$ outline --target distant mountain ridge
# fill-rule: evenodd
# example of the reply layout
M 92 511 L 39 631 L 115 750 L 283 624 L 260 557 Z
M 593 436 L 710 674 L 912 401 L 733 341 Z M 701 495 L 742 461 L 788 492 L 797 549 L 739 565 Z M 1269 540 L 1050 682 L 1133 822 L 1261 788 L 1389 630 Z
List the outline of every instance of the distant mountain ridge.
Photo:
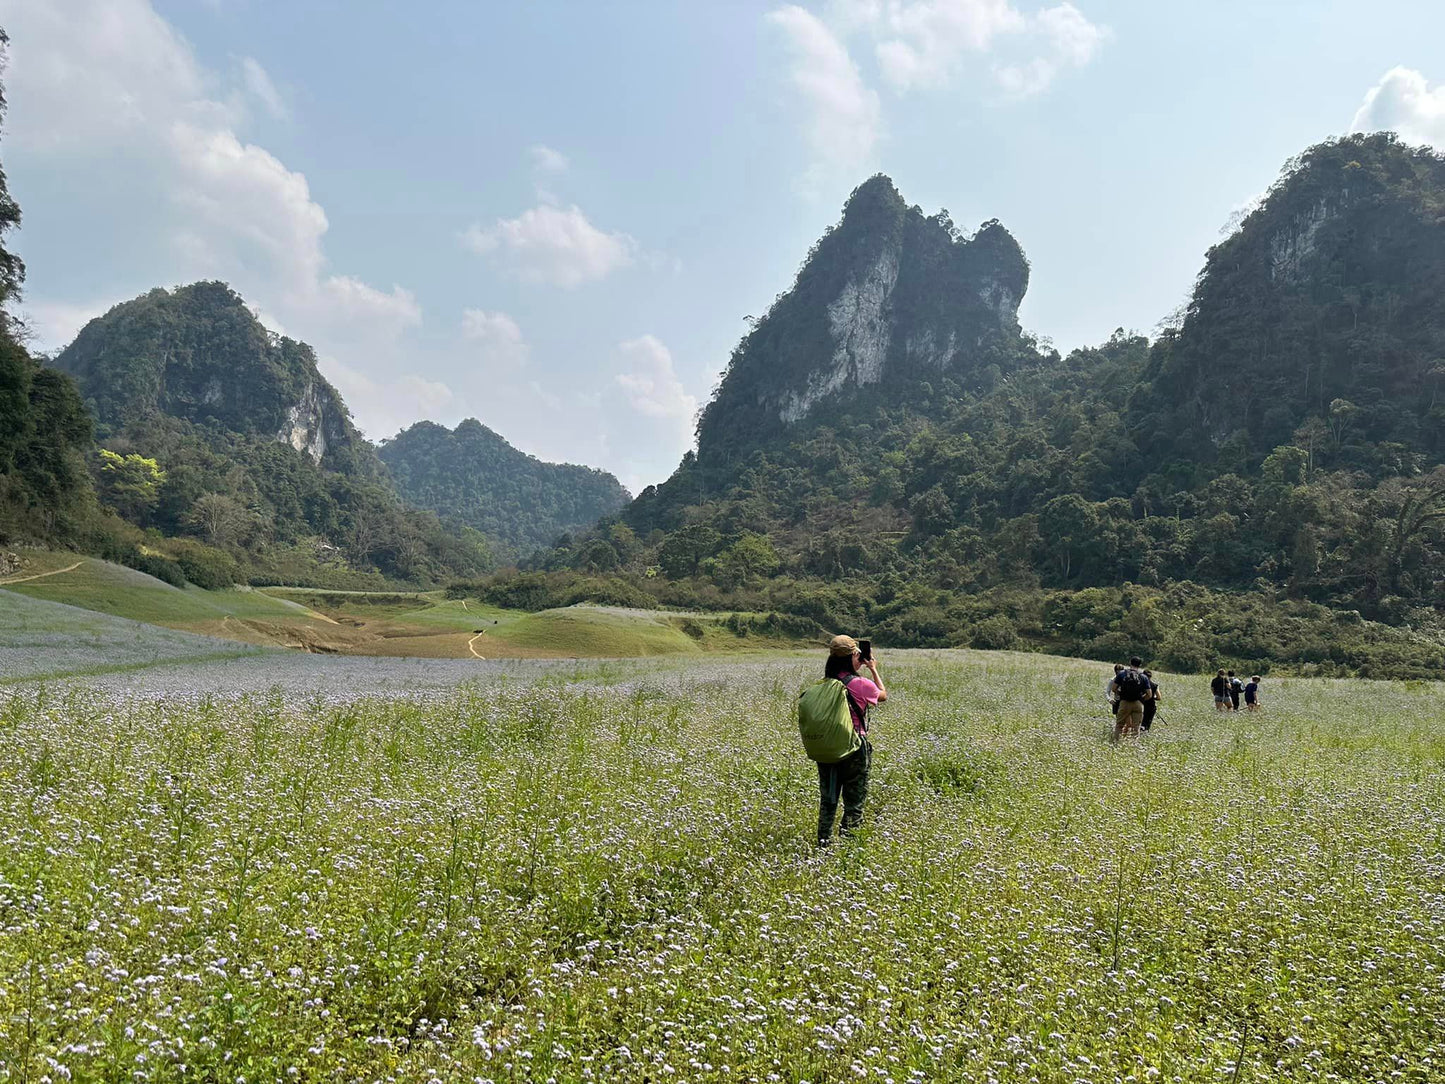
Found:
M 430 421 L 419 421 L 382 445 L 379 453 L 403 497 L 415 506 L 431 510 L 444 518 L 476 529 L 524 555 L 553 543 L 564 533 L 586 529 L 603 517 L 618 512 L 631 497 L 612 474 L 585 466 L 547 463 L 522 452 L 475 419 L 465 419 L 453 431 Z

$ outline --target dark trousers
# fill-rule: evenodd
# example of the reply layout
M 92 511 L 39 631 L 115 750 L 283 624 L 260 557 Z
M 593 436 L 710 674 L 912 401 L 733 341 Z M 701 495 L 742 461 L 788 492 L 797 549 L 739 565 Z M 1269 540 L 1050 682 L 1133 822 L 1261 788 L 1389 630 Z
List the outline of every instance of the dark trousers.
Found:
M 838 804 L 841 796 L 844 806 L 841 832 L 849 833 L 861 824 L 864 804 L 867 796 L 871 761 L 871 745 L 865 737 L 860 748 L 842 760 L 831 764 L 817 764 L 820 789 L 820 804 L 818 826 L 818 843 L 826 846 L 831 840 Z
M 1144 713 L 1142 723 L 1142 729 L 1148 731 L 1151 726 L 1157 710 L 1157 704 L 1152 700 L 1144 701 Z

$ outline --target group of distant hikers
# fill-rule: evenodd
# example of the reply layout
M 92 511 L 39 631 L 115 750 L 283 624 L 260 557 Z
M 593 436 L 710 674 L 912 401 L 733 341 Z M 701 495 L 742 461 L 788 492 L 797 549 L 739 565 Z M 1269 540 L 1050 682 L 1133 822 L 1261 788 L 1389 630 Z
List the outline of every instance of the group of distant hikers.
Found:
M 1239 711 L 1242 697 L 1246 710 L 1255 711 L 1260 710 L 1259 693 L 1261 679 L 1259 675 L 1252 676 L 1246 684 L 1231 670 L 1219 669 L 1210 684 L 1216 711 Z
M 860 827 L 868 791 L 872 754 L 868 723 L 869 709 L 889 698 L 869 641 L 839 634 L 831 639 L 823 679 L 803 690 L 798 699 L 797 720 L 805 751 L 817 766 L 820 794 L 817 840 L 820 848 L 831 844 L 840 798 L 844 807 L 841 830 L 845 835 Z M 1113 738 L 1135 737 L 1151 728 L 1163 697 L 1151 672 L 1136 655 L 1126 664 L 1116 664 L 1105 690 L 1114 718 Z M 1245 684 L 1230 670 L 1220 669 L 1210 684 L 1217 711 L 1238 711 L 1242 699 L 1247 710 L 1258 711 L 1260 677 L 1255 675 Z M 862 677 L 858 671 L 865 666 L 871 677 Z
M 1155 718 L 1162 696 L 1150 670 L 1144 669 L 1141 658 L 1132 657 L 1127 666 L 1115 663 L 1113 675 L 1106 684 L 1105 694 L 1115 719 L 1113 735 L 1115 739 L 1137 735 L 1150 729 Z M 1246 683 L 1236 676 L 1234 671 L 1220 668 L 1210 684 L 1216 711 L 1239 711 L 1242 698 L 1247 711 L 1260 710 L 1259 694 L 1261 678 L 1256 674 Z

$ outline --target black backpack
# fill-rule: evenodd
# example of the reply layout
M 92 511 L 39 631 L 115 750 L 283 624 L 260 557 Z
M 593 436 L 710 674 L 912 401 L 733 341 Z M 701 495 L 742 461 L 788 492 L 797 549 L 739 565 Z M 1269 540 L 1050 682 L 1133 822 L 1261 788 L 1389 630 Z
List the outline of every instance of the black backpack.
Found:
M 1127 668 L 1116 674 L 1115 682 L 1121 699 L 1129 701 L 1141 701 L 1149 688 L 1148 680 L 1137 669 Z

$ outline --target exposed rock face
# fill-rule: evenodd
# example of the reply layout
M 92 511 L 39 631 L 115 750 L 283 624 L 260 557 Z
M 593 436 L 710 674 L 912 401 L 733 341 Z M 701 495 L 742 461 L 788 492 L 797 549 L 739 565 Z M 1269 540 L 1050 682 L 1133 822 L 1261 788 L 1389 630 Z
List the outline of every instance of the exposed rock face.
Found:
M 318 466 L 324 457 L 327 449 L 326 429 L 328 421 L 323 403 L 323 398 L 315 383 L 308 383 L 300 401 L 287 410 L 286 420 L 276 437 L 279 442 L 289 443 L 296 451 L 306 453 Z
M 790 427 L 810 418 L 826 400 L 897 378 L 927 380 L 950 374 L 965 383 L 1019 342 L 1018 308 L 1028 285 L 1028 265 L 1015 239 L 997 222 L 986 223 L 973 237 L 961 236 L 944 213 L 926 219 L 917 207 L 909 208 L 887 178 L 878 175 L 853 192 L 841 221 L 813 250 L 793 286 L 756 325 L 736 351 L 716 397 L 704 413 L 699 433 L 699 457 L 709 459 L 714 442 L 746 443 L 776 426 Z
M 1349 194 L 1345 191 L 1337 203 L 1323 197 L 1306 212 L 1296 215 L 1289 227 L 1276 233 L 1270 240 L 1270 279 L 1298 280 L 1305 261 L 1316 251 L 1318 237 L 1322 228 L 1339 212 L 1338 207 Z
M 785 391 L 779 414 L 781 420 L 792 423 L 803 418 L 819 400 L 849 384 L 860 387 L 880 382 L 891 341 L 887 307 L 898 278 L 900 252 L 897 244 L 889 244 L 880 254 L 878 259 L 859 280 L 850 279 L 837 299 L 827 309 L 830 334 L 837 345 L 830 366 L 809 375 L 803 391 Z

